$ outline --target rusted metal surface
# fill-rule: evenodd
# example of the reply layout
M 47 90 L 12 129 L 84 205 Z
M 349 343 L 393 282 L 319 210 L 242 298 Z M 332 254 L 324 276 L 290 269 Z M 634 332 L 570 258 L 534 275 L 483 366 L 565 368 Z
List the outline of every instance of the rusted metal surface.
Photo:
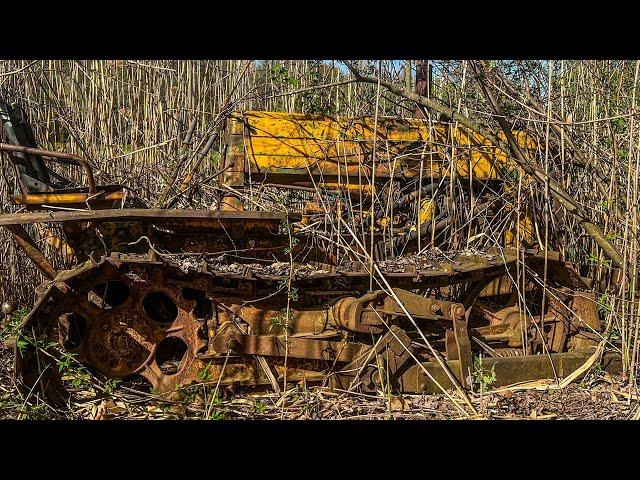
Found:
M 95 211 L 67 212 L 42 212 L 7 214 L 0 216 L 0 226 L 39 223 L 77 222 L 119 220 L 125 220 L 145 222 L 172 222 L 179 223 L 189 226 L 203 226 L 216 225 L 223 221 L 244 220 L 250 225 L 254 222 L 270 222 L 275 225 L 289 217 L 292 222 L 300 219 L 300 215 L 274 212 L 260 212 L 246 211 L 241 213 L 214 210 L 142 209 L 131 208 L 129 209 L 111 209 Z
M 334 342 L 326 340 L 310 338 L 301 338 L 292 336 L 287 338 L 283 335 L 245 335 L 235 332 L 218 335 L 214 339 L 213 348 L 220 354 L 232 353 L 242 355 L 257 355 L 271 357 L 285 357 L 303 359 L 320 360 L 332 362 L 350 362 L 370 347 L 365 344 Z
M 464 317 L 464 309 L 462 315 L 453 314 L 453 328 L 456 351 L 456 356 L 459 363 L 459 367 L 457 372 L 458 378 L 462 385 L 470 387 L 471 383 L 468 379 L 472 374 L 472 353 L 468 330 L 467 320 Z
M 413 348 L 411 339 L 403 330 L 396 326 L 391 326 L 388 332 L 384 335 L 370 348 L 365 350 L 349 364 L 330 378 L 330 383 L 333 387 L 351 390 L 357 388 L 368 393 L 376 392 L 386 386 L 396 391 L 403 390 L 399 383 L 403 368 L 410 359 Z
M 422 96 L 430 97 L 432 81 L 432 66 L 428 61 L 420 60 L 416 64 L 416 72 L 415 93 L 416 93 Z M 414 118 L 424 119 L 425 117 L 421 106 L 417 104 L 414 111 Z
M 199 349 L 207 346 L 198 333 L 201 323 L 191 314 L 198 301 L 182 296 L 182 289 L 168 286 L 164 281 L 163 270 L 150 263 L 146 269 L 124 274 L 116 261 L 108 259 L 97 265 L 87 265 L 73 275 L 63 279 L 59 277 L 54 286 L 50 289 L 28 321 L 35 330 L 53 340 L 57 340 L 81 362 L 94 368 L 109 378 L 122 378 L 139 374 L 161 391 L 170 391 L 183 382 L 195 378 L 202 365 L 195 357 Z M 27 365 L 23 355 L 16 352 L 22 360 L 19 370 L 23 376 L 35 366 Z
M 146 255 L 114 254 L 97 264 L 88 262 L 74 271 L 61 272 L 43 292 L 24 325 L 60 343 L 81 361 L 111 378 L 125 378 L 140 374 L 158 391 L 172 393 L 179 386 L 201 381 L 202 370 L 207 369 L 213 381 L 220 379 L 222 385 L 265 385 L 270 383 L 255 359 L 256 355 L 267 359 L 269 367 L 283 374 L 281 362 L 288 357 L 287 377 L 318 381 L 328 375 L 334 386 L 372 391 L 385 384 L 404 391 L 427 391 L 422 377 L 415 377 L 413 358 L 429 357 L 428 352 L 413 342 L 403 326 L 406 316 L 395 299 L 381 291 L 367 293 L 364 285 L 360 297 L 339 297 L 340 277 L 337 273 L 294 278 L 294 284 L 302 298 L 319 287 L 313 283 L 322 282 L 329 298 L 339 299 L 303 307 L 302 300 L 293 303 L 288 322 L 283 324 L 283 308 L 286 304 L 286 293 L 264 300 L 266 292 L 272 292 L 282 276 L 251 276 L 248 269 L 241 275 L 217 274 L 215 269 L 204 266 L 186 273 L 178 261 L 162 259 L 152 252 Z M 448 338 L 446 353 L 450 365 L 463 384 L 469 385 L 473 346 L 470 337 L 479 338 L 493 346 L 496 358 L 509 360 L 518 353 L 509 342 L 522 334 L 522 324 L 514 319 L 521 315 L 515 309 L 480 315 L 490 325 L 469 327 L 472 309 L 465 309 L 463 304 L 421 296 L 395 287 L 394 294 L 425 330 Z M 18 374 L 22 383 L 34 382 L 39 378 L 33 355 L 16 353 Z M 527 366 L 522 374 L 532 376 L 534 371 L 547 372 L 540 365 L 542 355 L 530 355 L 524 359 Z M 52 397 L 65 398 L 54 373 L 48 373 L 42 388 L 52 390 Z M 361 340 L 341 338 L 345 331 L 360 335 L 367 332 Z M 519 378 L 520 373 L 506 369 L 504 378 Z M 547 323 L 552 323 L 555 311 L 544 316 Z M 466 274 L 473 279 L 478 271 L 467 269 Z M 364 340 L 373 335 L 379 337 L 372 344 Z M 244 301 L 256 299 L 256 304 L 243 306 Z
M 500 387 L 534 380 L 564 378 L 583 365 L 594 351 L 580 352 L 554 353 L 547 355 L 537 355 L 498 357 L 493 358 L 483 357 L 480 363 L 483 369 L 490 371 L 494 369 L 497 378 L 491 387 Z M 401 380 L 405 391 L 425 393 L 437 393 L 441 391 L 435 382 L 431 380 L 424 370 L 444 388 L 453 388 L 451 382 L 437 362 L 424 362 L 420 365 L 412 365 L 402 376 Z M 602 369 L 610 373 L 619 373 L 621 369 L 621 357 L 616 354 L 610 353 L 603 356 L 601 363 Z M 448 366 L 455 372 L 461 368 L 459 360 L 446 361 Z
M 109 255 L 111 251 L 145 252 L 151 245 L 161 245 L 170 251 L 213 252 L 234 250 L 253 249 L 267 255 L 268 251 L 281 245 L 287 239 L 278 233 L 282 221 L 288 218 L 292 221 L 299 220 L 300 216 L 268 212 L 240 212 L 148 209 L 107 209 L 109 210 L 37 212 L 0 215 L 0 226 L 14 227 L 34 223 L 62 223 L 67 243 L 82 262 L 94 254 Z M 33 248 L 29 248 L 28 254 L 33 260 L 38 254 Z M 38 258 L 39 268 L 45 264 Z
M 573 323 L 575 334 L 571 337 L 569 348 L 574 351 L 578 350 L 587 350 L 596 346 L 600 340 L 598 333 L 602 330 L 599 319 L 597 306 L 595 292 L 581 292 L 573 296 L 571 308 L 576 319 Z
M 56 271 L 51 264 L 26 231 L 20 224 L 12 224 L 6 226 L 12 234 L 14 239 L 25 253 L 33 262 L 41 273 L 48 279 L 53 279 L 56 275 Z

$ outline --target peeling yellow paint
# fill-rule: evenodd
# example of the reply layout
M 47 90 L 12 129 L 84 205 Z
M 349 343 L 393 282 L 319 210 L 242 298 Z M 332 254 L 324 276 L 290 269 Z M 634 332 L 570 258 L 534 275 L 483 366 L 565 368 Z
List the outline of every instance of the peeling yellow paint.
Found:
M 244 122 L 244 152 L 252 173 L 337 176 L 345 177 L 344 183 L 355 183 L 362 180 L 358 173 L 371 174 L 373 167 L 374 137 L 376 152 L 376 176 L 384 178 L 392 175 L 411 177 L 419 174 L 419 163 L 423 161 L 423 175 L 437 177 L 449 175 L 450 152 L 454 155 L 456 174 L 467 178 L 470 174 L 477 180 L 496 179 L 501 178 L 501 172 L 517 169 L 516 164 L 509 162 L 506 154 L 484 137 L 463 127 L 445 123 L 435 123 L 430 126 L 428 122 L 418 119 L 378 118 L 377 125 L 373 118 L 359 118 L 318 116 L 277 112 L 246 112 L 235 117 Z M 514 132 L 519 143 L 525 152 L 535 150 L 535 141 L 523 132 Z

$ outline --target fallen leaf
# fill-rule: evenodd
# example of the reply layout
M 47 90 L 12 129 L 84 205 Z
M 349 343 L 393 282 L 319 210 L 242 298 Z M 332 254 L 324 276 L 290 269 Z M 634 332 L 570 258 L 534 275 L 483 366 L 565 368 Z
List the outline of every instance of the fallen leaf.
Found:
M 406 409 L 410 409 L 413 406 L 410 400 L 406 399 L 401 396 L 391 396 L 389 402 L 389 406 L 391 411 L 402 411 Z
M 90 420 L 105 420 L 107 417 L 107 401 L 103 400 L 97 404 L 92 406 L 89 416 Z

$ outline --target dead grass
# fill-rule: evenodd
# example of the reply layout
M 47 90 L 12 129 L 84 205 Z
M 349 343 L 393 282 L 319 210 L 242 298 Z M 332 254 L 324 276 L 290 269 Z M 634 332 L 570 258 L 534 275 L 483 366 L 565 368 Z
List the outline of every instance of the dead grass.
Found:
M 107 420 L 116 419 L 139 420 L 185 419 L 236 420 L 456 420 L 465 418 L 507 420 L 523 419 L 530 420 L 574 419 L 590 420 L 637 419 L 640 415 L 640 398 L 634 389 L 631 394 L 623 377 L 593 370 L 581 383 L 573 383 L 562 389 L 524 390 L 501 388 L 470 398 L 479 413 L 470 417 L 463 417 L 444 394 L 390 396 L 381 395 L 368 395 L 316 387 L 305 388 L 299 385 L 282 393 L 239 391 L 235 392 L 221 391 L 221 395 L 212 402 L 213 408 L 207 408 L 215 385 L 192 387 L 181 400 L 170 400 L 142 391 L 135 383 L 119 384 L 109 393 L 105 392 L 103 383 L 91 377 L 79 388 L 72 389 L 72 397 L 66 408 L 54 408 L 34 397 L 26 402 L 13 387 L 11 377 L 11 353 L 5 350 L 1 354 L 0 381 L 0 419 L 74 419 Z M 451 389 L 448 394 L 456 398 L 457 393 Z

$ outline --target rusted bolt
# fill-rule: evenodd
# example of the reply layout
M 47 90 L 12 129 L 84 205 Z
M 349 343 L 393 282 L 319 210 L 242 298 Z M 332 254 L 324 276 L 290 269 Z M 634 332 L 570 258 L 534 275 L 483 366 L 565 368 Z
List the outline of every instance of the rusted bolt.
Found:
M 435 314 L 441 309 L 441 306 L 439 302 L 436 302 L 432 303 L 430 308 L 432 313 Z
M 11 315 L 16 309 L 15 305 L 12 301 L 6 301 L 2 303 L 2 313 L 5 315 Z
M 465 314 L 465 309 L 463 305 L 458 305 L 454 307 L 453 313 L 455 317 L 460 318 L 464 316 Z

